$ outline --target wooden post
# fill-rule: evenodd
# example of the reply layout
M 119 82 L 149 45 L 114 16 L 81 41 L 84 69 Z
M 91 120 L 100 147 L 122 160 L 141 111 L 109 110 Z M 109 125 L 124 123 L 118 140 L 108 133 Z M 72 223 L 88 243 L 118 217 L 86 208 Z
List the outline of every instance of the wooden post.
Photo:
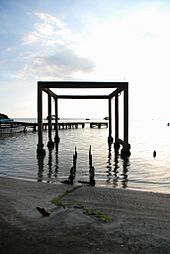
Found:
M 58 127 L 58 98 L 55 98 L 55 142 L 59 142 Z
M 128 145 L 128 85 L 124 90 L 124 143 L 125 141 Z
M 130 156 L 131 152 L 130 154 L 130 146 L 128 142 L 128 127 L 129 123 L 128 118 L 128 84 L 124 89 L 124 142 L 125 144 L 122 150 L 121 151 L 121 156 L 127 158 L 125 157 Z
M 37 153 L 40 154 L 45 155 L 45 150 L 42 148 L 44 147 L 43 140 L 43 127 L 42 114 L 43 110 L 42 103 L 42 89 L 40 84 L 38 84 L 38 88 L 37 93 L 38 97 L 37 100 L 38 122 L 38 136 Z
M 111 106 L 112 98 L 109 98 L 108 100 L 108 104 L 109 118 L 109 131 L 108 142 L 111 143 L 113 142 L 112 131 L 112 107 Z
M 52 140 L 52 117 L 51 110 L 52 112 L 51 105 L 52 99 L 51 101 L 51 96 L 52 95 L 48 94 L 48 136 L 49 140 L 47 145 L 48 147 L 48 148 L 52 149 L 50 148 L 54 148 L 54 142 Z
M 119 99 L 118 94 L 116 94 L 115 99 L 115 139 L 118 138 L 119 138 Z
M 116 142 L 119 137 L 119 99 L 118 92 L 115 96 L 115 140 L 114 147 L 115 149 L 119 149 L 120 146 L 119 143 Z

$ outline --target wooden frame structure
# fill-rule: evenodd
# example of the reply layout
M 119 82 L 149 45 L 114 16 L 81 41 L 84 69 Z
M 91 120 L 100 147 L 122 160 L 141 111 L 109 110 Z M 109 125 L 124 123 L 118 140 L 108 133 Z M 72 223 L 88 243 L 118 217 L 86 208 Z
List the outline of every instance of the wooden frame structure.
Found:
M 107 99 L 108 101 L 109 128 L 108 142 L 111 143 L 113 142 L 112 131 L 112 99 L 115 98 L 115 147 L 123 146 L 123 151 L 127 154 L 129 154 L 130 146 L 128 142 L 128 124 L 129 126 L 128 117 L 128 113 L 129 109 L 128 104 L 128 82 L 100 82 L 78 81 L 38 81 L 38 89 L 37 93 L 38 97 L 37 107 L 38 113 L 38 137 L 37 152 L 40 154 L 45 152 L 44 148 L 43 139 L 43 103 L 42 96 L 43 92 L 48 93 L 48 139 L 49 137 L 48 146 L 51 149 L 54 145 L 51 132 L 52 128 L 52 122 L 51 118 L 52 114 L 51 103 L 53 98 L 55 102 L 55 142 L 59 142 L 58 127 L 58 99 Z M 58 95 L 53 92 L 50 88 L 70 89 L 74 88 L 79 89 L 90 89 L 92 88 L 99 89 L 114 88 L 113 92 L 108 95 Z M 119 137 L 119 95 L 123 91 L 124 103 L 124 138 L 122 141 Z

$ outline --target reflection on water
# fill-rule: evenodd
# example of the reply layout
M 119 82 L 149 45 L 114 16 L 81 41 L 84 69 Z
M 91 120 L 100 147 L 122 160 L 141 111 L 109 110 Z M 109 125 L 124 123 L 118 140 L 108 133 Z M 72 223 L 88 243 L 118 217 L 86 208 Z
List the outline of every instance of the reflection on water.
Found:
M 48 174 L 47 174 L 49 181 L 48 179 L 49 183 L 52 176 L 52 172 L 53 174 L 52 169 L 52 149 L 49 149 L 48 158 Z
M 114 147 L 113 152 L 112 151 L 112 145 L 110 144 L 108 144 L 108 151 L 107 170 L 107 182 L 109 183 L 113 183 L 113 187 L 115 188 L 119 186 L 120 183 L 124 189 L 125 188 L 127 187 L 128 179 L 128 167 L 130 166 L 129 159 L 128 157 L 120 157 L 119 149 Z M 114 154 L 114 162 L 112 166 L 112 163 L 112 153 Z M 121 172 L 120 163 L 120 159 L 122 162 L 122 170 Z
M 39 155 L 38 157 L 37 155 L 38 168 L 37 181 L 40 182 L 43 180 L 43 176 L 44 166 L 44 156 L 43 155 Z
M 113 170 L 113 183 L 114 187 L 117 187 L 118 185 L 119 176 L 118 178 L 119 168 L 119 153 L 118 149 L 115 149 L 114 158 L 114 162 L 113 167 L 114 165 Z
M 70 169 L 67 179 L 63 180 L 58 176 L 59 164 L 59 143 L 56 143 L 54 149 L 48 149 L 47 151 L 48 161 L 46 171 L 44 171 L 44 164 L 45 156 L 41 155 L 37 155 L 37 163 L 38 167 L 37 180 L 39 182 L 43 181 L 48 183 L 56 181 L 60 181 L 62 183 L 72 184 L 78 182 L 84 184 L 88 184 L 94 187 L 96 180 L 94 179 L 95 175 L 95 168 L 93 164 L 93 158 L 91 150 L 91 145 L 89 151 L 89 181 L 81 180 L 83 174 L 76 176 L 76 166 L 78 157 L 76 147 L 73 156 L 72 166 Z M 114 149 L 112 144 L 108 144 L 108 157 L 106 165 L 107 171 L 106 169 L 105 179 L 103 179 L 108 185 L 112 185 L 114 188 L 119 187 L 126 188 L 128 183 L 128 168 L 130 165 L 129 158 L 127 157 L 121 158 L 120 156 L 119 149 Z M 112 157 L 114 157 L 114 162 L 112 162 Z M 122 162 L 122 166 L 120 165 Z M 98 178 L 97 181 L 98 183 Z
M 58 149 L 59 143 L 56 143 L 55 146 L 55 166 L 54 173 L 54 177 L 57 178 L 58 174 L 58 165 L 59 161 L 58 154 Z
M 47 182 L 52 182 L 50 181 L 54 178 L 52 177 L 57 178 L 58 176 L 58 165 L 59 161 L 58 154 L 58 148 L 59 144 L 57 143 L 56 142 L 54 149 L 55 150 L 54 155 L 53 153 L 53 149 L 48 149 L 47 152 L 48 159 L 47 168 Z M 37 163 L 38 167 L 37 180 L 39 182 L 43 181 L 45 177 L 44 174 L 44 164 L 45 156 L 40 154 L 41 155 L 37 155 Z M 55 156 L 55 159 L 53 159 L 53 155 Z M 53 163 L 54 165 L 54 170 L 53 167 Z
M 109 142 L 108 147 L 108 154 L 107 167 L 106 165 L 107 171 L 106 170 L 107 175 L 107 182 L 110 183 L 112 178 L 112 154 L 111 145 Z
M 55 145 L 53 150 L 49 150 L 46 146 L 48 139 L 48 133 L 45 131 L 43 132 L 44 144 L 46 151 L 46 156 L 37 156 L 36 152 L 37 142 L 37 133 L 27 132 L 8 136 L 0 137 L 0 176 L 15 177 L 25 179 L 47 182 L 60 182 L 65 180 L 69 177 L 71 169 L 73 165 L 73 156 L 75 145 L 77 148 L 76 175 L 74 181 L 75 185 L 79 181 L 90 182 L 89 161 L 89 148 L 91 144 L 93 159 L 93 164 L 95 176 L 95 186 L 101 186 L 115 188 L 127 188 L 170 193 L 170 159 L 169 155 L 170 147 L 170 129 L 166 126 L 162 126 L 160 123 L 156 126 L 147 125 L 147 132 L 144 133 L 140 130 L 144 127 L 138 127 L 133 128 L 133 136 L 129 137 L 132 148 L 130 158 L 121 158 L 120 154 L 120 150 L 115 150 L 113 144 L 109 145 L 107 141 L 108 133 L 108 129 L 96 129 L 84 128 L 63 130 L 59 131 L 60 139 L 60 143 Z M 153 159 L 153 152 L 155 149 L 158 155 Z M 161 136 L 156 135 L 161 132 Z M 156 139 L 156 144 L 152 141 Z M 53 137 L 56 134 L 52 132 Z M 153 129 L 156 130 L 153 134 Z
M 122 184 L 122 187 L 125 188 L 127 187 L 128 179 L 128 168 L 130 164 L 129 163 L 129 158 L 128 157 L 124 157 L 123 160 L 123 169 L 121 174 L 122 178 L 121 180 Z

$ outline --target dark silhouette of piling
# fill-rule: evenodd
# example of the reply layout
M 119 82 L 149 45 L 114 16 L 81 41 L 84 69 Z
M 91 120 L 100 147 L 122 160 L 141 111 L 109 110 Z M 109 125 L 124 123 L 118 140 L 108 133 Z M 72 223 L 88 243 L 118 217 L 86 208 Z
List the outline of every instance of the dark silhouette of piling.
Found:
M 95 178 L 94 180 L 95 173 L 95 169 L 92 164 L 93 164 L 92 161 L 92 157 L 91 146 L 90 144 L 89 153 L 89 181 L 83 181 L 79 180 L 78 182 L 83 184 L 87 184 L 91 186 L 94 186 L 95 184 Z
M 90 144 L 89 153 L 89 166 L 91 169 L 92 165 L 92 155 L 91 150 L 91 146 Z
M 154 149 L 153 154 L 154 159 L 156 156 L 156 151 Z
M 68 179 L 67 179 L 63 181 L 60 182 L 64 183 L 69 184 L 74 184 L 74 180 L 76 175 L 76 169 L 77 155 L 76 146 L 75 148 L 75 153 L 73 155 L 73 165 L 70 170 L 70 173 Z

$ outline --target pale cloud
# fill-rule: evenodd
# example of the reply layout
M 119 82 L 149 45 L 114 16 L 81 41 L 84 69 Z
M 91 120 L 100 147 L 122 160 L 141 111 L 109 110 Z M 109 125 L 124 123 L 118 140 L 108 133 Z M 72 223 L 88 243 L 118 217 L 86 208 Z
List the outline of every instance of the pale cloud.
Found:
M 51 25 L 53 25 L 59 28 L 60 29 L 64 29 L 66 25 L 65 24 L 64 22 L 63 22 L 59 19 L 51 15 L 50 14 L 37 12 L 36 14 L 35 12 L 35 16 L 36 16 L 45 23 Z
M 71 29 L 67 27 L 65 23 L 59 19 L 51 15 L 44 13 L 37 12 L 33 15 L 39 20 L 34 24 L 34 30 L 25 35 L 22 39 L 23 46 L 25 46 L 28 48 L 21 57 L 22 57 L 23 65 L 14 76 L 17 78 L 22 79 L 32 78 L 37 79 L 72 79 L 75 74 L 87 73 L 91 72 L 94 68 L 94 63 L 90 60 L 81 54 L 76 53 L 76 49 L 72 48 L 73 43 L 72 39 L 74 35 Z M 28 15 L 32 15 L 29 12 Z
M 73 36 L 71 29 L 69 29 L 65 23 L 59 19 L 53 16 L 46 13 L 40 13 L 38 12 L 33 14 L 38 20 L 34 25 L 34 31 L 30 32 L 22 37 L 22 40 L 23 44 L 33 44 L 38 43 L 41 45 L 48 45 L 61 44 L 65 44 L 71 41 Z
M 22 40 L 23 44 L 31 44 L 37 42 L 38 42 L 38 38 L 39 38 L 38 34 L 34 32 L 33 32 L 31 33 L 30 33 L 26 35 L 23 36 Z
M 25 64 L 23 68 L 20 69 L 15 75 L 15 77 L 21 79 L 25 79 L 32 78 L 40 80 L 63 79 L 72 79 L 73 75 L 77 73 L 81 73 L 82 72 L 87 73 L 93 70 L 94 66 L 93 62 L 83 57 L 76 55 L 74 51 L 66 47 L 62 46 L 52 55 L 42 56 L 36 56 L 32 57 L 30 62 Z

